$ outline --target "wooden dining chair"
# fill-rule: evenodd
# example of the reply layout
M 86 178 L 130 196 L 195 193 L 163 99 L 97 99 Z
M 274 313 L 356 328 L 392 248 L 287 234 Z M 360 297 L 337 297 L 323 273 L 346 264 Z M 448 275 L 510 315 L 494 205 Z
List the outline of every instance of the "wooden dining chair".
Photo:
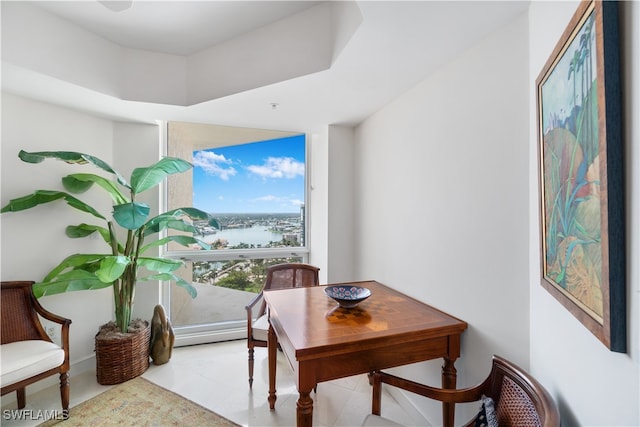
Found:
M 319 284 L 319 268 L 305 263 L 286 263 L 272 266 L 267 269 L 267 274 L 265 282 L 262 289 L 248 304 L 245 308 L 247 313 L 247 334 L 248 356 L 249 382 L 250 388 L 252 388 L 254 367 L 254 347 L 267 347 L 267 335 L 269 326 L 266 305 L 263 296 L 263 290 L 318 286 Z M 259 308 L 255 311 L 254 310 L 260 302 Z
M 365 419 L 364 426 L 387 426 L 400 425 L 381 417 L 381 390 L 384 383 L 445 403 L 479 402 L 481 409 L 476 417 L 464 425 L 466 427 L 478 425 L 492 425 L 522 427 L 560 427 L 560 417 L 556 404 L 545 388 L 536 380 L 516 365 L 498 356 L 494 356 L 489 376 L 480 384 L 470 388 L 451 390 L 427 386 L 383 372 L 374 372 L 372 376 L 373 391 L 372 414 Z
M 69 329 L 71 320 L 53 314 L 42 307 L 32 292 L 33 281 L 9 281 L 0 283 L 1 294 L 0 299 L 0 346 L 1 356 L 0 370 L 2 387 L 1 396 L 16 390 L 18 408 L 23 409 L 26 404 L 26 386 L 55 374 L 59 374 L 63 416 L 67 417 L 69 406 L 69 384 L 68 379 L 69 365 Z M 38 316 L 61 325 L 61 346 L 53 343 L 43 327 Z

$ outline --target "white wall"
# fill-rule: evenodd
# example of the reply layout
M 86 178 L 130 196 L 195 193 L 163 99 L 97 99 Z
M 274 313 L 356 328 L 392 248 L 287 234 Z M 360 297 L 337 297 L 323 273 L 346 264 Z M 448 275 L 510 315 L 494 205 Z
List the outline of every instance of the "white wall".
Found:
M 563 426 L 639 426 L 639 305 L 640 199 L 638 142 L 640 129 L 637 119 L 640 102 L 638 54 L 640 41 L 636 23 L 640 21 L 639 2 L 621 2 L 621 16 L 626 178 L 628 354 L 611 353 L 539 284 L 539 250 L 537 164 L 535 113 L 535 79 L 575 10 L 576 2 L 532 2 L 530 13 L 490 36 L 357 127 L 354 161 L 356 168 L 356 276 L 379 280 L 470 322 L 462 343 L 462 357 L 458 362 L 459 386 L 470 385 L 487 373 L 490 353 L 501 354 L 531 371 L 550 391 L 560 406 Z M 402 374 L 433 383 L 439 381 L 439 362 L 398 369 Z M 439 422 L 439 406 L 408 396 L 436 426 Z M 458 409 L 458 422 L 467 417 Z
M 320 283 L 335 283 L 356 280 L 355 263 L 356 243 L 354 239 L 355 229 L 354 204 L 354 131 L 351 127 L 331 125 L 310 136 L 310 187 L 309 198 L 310 202 L 309 245 L 310 254 L 309 263 L 320 267 Z
M 8 94 L 2 92 L 1 194 L 0 203 L 4 207 L 10 199 L 26 195 L 37 189 L 63 190 L 60 180 L 63 175 L 85 171 L 92 173 L 100 172 L 92 166 L 70 165 L 51 159 L 35 165 L 22 162 L 17 156 L 20 149 L 28 151 L 64 150 L 84 152 L 99 157 L 128 177 L 134 166 L 151 164 L 159 158 L 158 131 L 157 126 L 118 123 Z M 64 202 L 55 202 L 19 213 L 5 213 L 0 216 L 1 265 L 0 276 L 3 280 L 40 280 L 66 256 L 76 253 L 103 252 L 108 249 L 99 238 L 70 239 L 63 233 L 67 225 L 93 221 L 91 217 L 67 206 Z M 94 358 L 94 337 L 100 325 L 114 318 L 113 299 L 111 287 L 103 290 L 75 292 L 44 297 L 39 301 L 49 310 L 72 320 L 70 336 L 72 375 L 87 368 L 79 363 Z M 145 283 L 138 289 L 135 314 L 150 320 L 154 306 L 159 300 L 158 284 Z M 111 200 L 98 191 L 92 190 L 78 197 L 95 207 L 105 215 L 111 212 Z M 151 205 L 153 211 L 158 212 L 158 194 L 144 195 L 143 200 Z
M 551 392 L 559 404 L 564 426 L 640 426 L 639 368 L 639 289 L 640 275 L 638 259 L 640 259 L 640 180 L 638 176 L 640 165 L 637 142 L 640 138 L 640 124 L 638 120 L 640 108 L 640 69 L 639 65 L 640 39 L 637 24 L 640 20 L 640 2 L 620 2 L 623 78 L 625 141 L 627 244 L 627 303 L 628 353 L 622 354 L 611 352 L 545 290 L 541 287 L 539 273 L 538 183 L 536 157 L 537 138 L 535 120 L 535 80 L 578 6 L 576 2 L 533 2 L 530 8 L 530 70 L 529 81 L 530 101 L 529 169 L 530 221 L 529 225 L 530 257 L 531 329 L 530 333 L 531 371 Z
M 504 28 L 498 30 L 364 122 L 356 130 L 355 160 L 356 178 L 356 276 L 362 279 L 375 279 L 467 321 L 469 326 L 462 339 L 462 356 L 458 361 L 459 387 L 472 385 L 488 374 L 492 354 L 497 353 L 526 367 L 529 363 L 528 244 L 528 98 L 527 17 L 523 15 Z M 434 384 L 439 384 L 441 360 L 399 370 L 404 374 Z M 440 407 L 419 398 L 414 400 L 435 424 L 439 425 Z M 457 420 L 469 419 L 459 407 Z M 477 411 L 476 405 L 465 411 Z
M 59 179 L 64 175 L 89 169 L 89 167 L 67 165 L 57 160 L 46 160 L 40 164 L 23 163 L 18 157 L 19 150 L 33 151 L 62 150 L 87 152 L 100 158 L 108 163 L 112 162 L 112 146 L 113 130 L 111 122 L 61 108 L 2 93 L 2 132 L 1 205 L 5 206 L 10 199 L 26 195 L 37 189 L 64 190 Z M 89 216 L 69 207 L 62 201 L 16 213 L 5 213 L 0 216 L 1 232 L 1 280 L 40 280 L 65 257 L 78 252 L 97 252 L 104 249 L 104 243 L 97 239 L 69 239 L 65 234 L 65 226 L 91 220 Z M 100 324 L 111 320 L 113 313 L 112 293 L 110 289 L 96 291 L 56 295 L 42 298 L 41 303 L 47 309 L 72 320 L 70 333 L 71 359 L 72 364 L 93 356 L 94 338 Z M 81 198 L 102 212 L 110 212 L 109 199 L 97 197 L 95 193 Z
M 333 125 L 329 127 L 329 148 L 327 169 L 329 194 L 328 209 L 328 231 L 327 235 L 328 249 L 328 283 L 334 283 L 354 280 L 355 276 L 353 259 L 355 255 L 354 228 L 355 221 L 353 213 L 354 193 L 353 157 L 354 135 L 353 128 Z
M 133 123 L 126 123 L 114 122 L 113 127 L 113 167 L 129 179 L 134 168 L 149 166 L 160 159 L 160 131 L 158 126 Z M 156 281 L 139 282 L 136 288 L 136 296 L 133 317 L 150 320 L 152 316 L 155 305 L 161 303 L 160 283 Z M 157 186 L 137 196 L 137 200 L 148 204 L 151 208 L 150 217 L 158 215 L 160 211 L 160 195 Z M 158 256 L 160 250 L 156 248 L 155 250 L 151 249 L 145 255 L 150 256 Z
M 310 181 L 308 198 L 309 202 L 309 237 L 308 245 L 310 249 L 310 254 L 308 262 L 320 268 L 319 277 L 321 283 L 328 283 L 328 241 L 326 237 L 329 229 L 328 218 L 328 204 L 329 193 L 328 166 L 329 152 L 328 127 L 309 136 L 310 154 L 311 163 L 308 177 Z

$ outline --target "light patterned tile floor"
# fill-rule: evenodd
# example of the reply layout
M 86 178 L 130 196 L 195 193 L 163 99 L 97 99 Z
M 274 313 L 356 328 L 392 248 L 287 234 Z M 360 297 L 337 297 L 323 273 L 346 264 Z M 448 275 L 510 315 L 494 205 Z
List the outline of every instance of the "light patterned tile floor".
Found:
M 173 391 L 199 404 L 244 426 L 295 426 L 296 403 L 298 396 L 292 371 L 282 353 L 278 352 L 276 409 L 270 412 L 267 401 L 268 389 L 267 349 L 256 348 L 255 372 L 253 389 L 249 389 L 247 378 L 247 354 L 246 341 L 241 340 L 212 344 L 175 348 L 170 363 L 159 366 L 152 365 L 142 376 L 163 387 Z M 312 394 L 314 405 L 313 426 L 360 426 L 371 410 L 371 391 L 366 374 L 318 384 L 317 394 Z M 97 384 L 93 370 L 71 377 L 71 407 L 76 405 L 110 388 Z M 60 410 L 59 387 L 53 386 L 38 392 L 30 394 L 27 387 L 27 409 L 33 412 Z M 384 416 L 406 426 L 427 425 L 425 420 L 413 418 L 401 408 L 392 396 L 385 392 L 383 408 Z M 25 427 L 38 425 L 43 420 L 11 420 L 11 410 L 15 408 L 15 401 L 9 403 L 6 395 L 3 399 L 3 412 L 0 424 L 7 427 Z

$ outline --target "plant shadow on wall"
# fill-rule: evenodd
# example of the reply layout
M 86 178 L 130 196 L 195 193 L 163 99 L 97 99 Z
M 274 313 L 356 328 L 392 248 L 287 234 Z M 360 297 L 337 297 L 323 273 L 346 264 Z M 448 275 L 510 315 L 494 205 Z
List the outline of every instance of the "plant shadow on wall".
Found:
M 123 333 L 127 332 L 130 325 L 137 281 L 174 281 L 195 299 L 196 291 L 192 284 L 172 273 L 182 265 L 183 261 L 144 256 L 148 250 L 173 241 L 184 246 L 197 245 L 204 249 L 210 249 L 209 245 L 193 237 L 196 230 L 191 221 L 206 220 L 211 226 L 219 228 L 217 221 L 206 212 L 190 207 L 178 208 L 149 218 L 150 208 L 147 204 L 135 201 L 138 194 L 156 187 L 169 175 L 184 172 L 192 168 L 190 163 L 181 159 L 168 157 L 163 158 L 151 166 L 134 168 L 129 181 L 105 162 L 97 158 L 83 153 L 60 151 L 31 153 L 21 150 L 18 157 L 26 163 L 40 163 L 47 159 L 58 159 L 70 164 L 92 165 L 114 176 L 115 182 L 98 174 L 86 173 L 71 174 L 62 178 L 62 183 L 67 192 L 55 190 L 36 190 L 31 194 L 9 201 L 0 213 L 17 212 L 63 199 L 71 207 L 88 214 L 101 221 L 105 225 L 82 224 L 66 226 L 66 235 L 71 238 L 82 238 L 98 233 L 108 246 L 108 252 L 96 254 L 75 254 L 68 257 L 47 274 L 41 282 L 34 284 L 34 292 L 37 297 L 73 291 L 98 289 L 112 287 L 115 305 L 116 327 Z M 113 217 L 105 215 L 71 194 L 84 193 L 95 184 L 113 200 Z M 161 237 L 168 228 L 185 234 Z

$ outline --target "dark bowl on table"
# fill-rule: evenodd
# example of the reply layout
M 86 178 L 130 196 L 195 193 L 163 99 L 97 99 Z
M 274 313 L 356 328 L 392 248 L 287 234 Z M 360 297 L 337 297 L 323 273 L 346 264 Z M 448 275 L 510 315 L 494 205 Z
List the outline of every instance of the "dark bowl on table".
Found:
M 357 286 L 339 285 L 325 287 L 324 292 L 331 298 L 338 302 L 339 306 L 345 308 L 352 308 L 357 306 L 361 302 L 371 296 L 371 291 L 366 288 Z

